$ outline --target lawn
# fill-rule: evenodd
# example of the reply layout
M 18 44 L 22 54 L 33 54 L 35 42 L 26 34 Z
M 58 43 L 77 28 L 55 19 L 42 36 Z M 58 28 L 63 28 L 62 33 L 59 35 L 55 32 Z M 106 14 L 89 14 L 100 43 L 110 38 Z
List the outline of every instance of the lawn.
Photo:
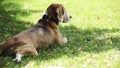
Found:
M 73 0 L 75 1 L 67 0 L 21 0 L 23 1 L 17 0 L 1 0 L 0 3 L 0 42 L 2 42 L 24 30 L 33 26 L 41 18 L 45 11 L 48 6 L 52 3 L 60 3 L 64 5 L 68 13 L 72 15 L 72 17 L 73 17 L 69 23 L 61 23 L 59 24 L 62 35 L 67 37 L 69 41 L 68 42 L 68 43 L 62 46 L 54 45 L 47 48 L 42 48 L 38 50 L 39 54 L 38 56 L 26 56 L 24 57 L 22 62 L 21 63 L 17 63 L 12 61 L 13 58 L 8 56 L 4 57 L 0 57 L 0 68 L 120 68 L 120 0 Z

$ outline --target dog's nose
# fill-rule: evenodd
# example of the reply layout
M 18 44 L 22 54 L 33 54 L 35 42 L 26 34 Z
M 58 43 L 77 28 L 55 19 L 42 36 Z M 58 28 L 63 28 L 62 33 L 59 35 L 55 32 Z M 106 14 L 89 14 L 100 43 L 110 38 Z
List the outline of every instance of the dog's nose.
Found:
M 69 17 L 72 18 L 72 16 Z

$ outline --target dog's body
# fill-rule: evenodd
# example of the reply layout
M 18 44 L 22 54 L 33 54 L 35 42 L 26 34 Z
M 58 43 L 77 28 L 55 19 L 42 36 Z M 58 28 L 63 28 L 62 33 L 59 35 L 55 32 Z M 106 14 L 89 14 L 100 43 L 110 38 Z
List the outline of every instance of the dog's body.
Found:
M 37 24 L 31 28 L 24 31 L 9 39 L 4 43 L 0 44 L 0 52 L 4 53 L 5 52 L 8 50 L 9 50 L 16 54 L 15 60 L 14 58 L 13 60 L 18 62 L 21 61 L 21 57 L 24 55 L 28 54 L 33 55 L 38 55 L 38 53 L 36 49 L 42 47 L 47 47 L 50 45 L 48 44 L 53 44 L 53 43 L 61 45 L 65 43 L 67 43 L 67 38 L 65 37 L 63 38 L 60 33 L 59 26 L 58 28 L 58 24 L 61 20 L 61 22 L 67 22 L 70 18 L 69 14 L 68 16 L 64 8 L 61 4 L 54 4 L 50 5 L 47 9 L 46 13 L 43 17 L 43 18 L 39 20 Z

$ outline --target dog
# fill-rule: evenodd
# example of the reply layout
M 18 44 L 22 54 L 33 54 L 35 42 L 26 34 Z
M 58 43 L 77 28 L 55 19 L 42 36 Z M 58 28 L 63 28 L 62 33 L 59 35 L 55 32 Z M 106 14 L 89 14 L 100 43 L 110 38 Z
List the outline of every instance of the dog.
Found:
M 0 44 L 0 53 L 3 54 L 7 52 L 11 52 L 15 54 L 15 59 L 14 57 L 13 61 L 19 62 L 21 61 L 23 56 L 27 55 L 31 55 L 36 56 L 38 55 L 37 49 L 43 47 L 48 47 L 50 43 L 51 44 L 55 44 L 62 45 L 66 43 L 68 42 L 66 41 L 68 41 L 66 37 L 62 37 L 62 35 L 61 34 L 58 26 L 59 22 L 67 22 L 73 17 L 69 15 L 68 15 L 65 8 L 64 8 L 62 4 L 50 4 L 45 13 L 42 17 L 37 23 L 37 24 L 33 26 L 33 27 L 21 32 L 22 33 L 20 33 L 9 39 L 5 42 Z

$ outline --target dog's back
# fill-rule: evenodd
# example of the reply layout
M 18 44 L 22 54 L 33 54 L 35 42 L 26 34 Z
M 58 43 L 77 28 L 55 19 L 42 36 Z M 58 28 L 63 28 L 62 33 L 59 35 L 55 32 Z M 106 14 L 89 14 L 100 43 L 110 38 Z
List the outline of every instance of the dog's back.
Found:
M 1 44 L 0 45 L 0 54 L 3 55 L 10 54 L 10 55 L 16 52 L 16 50 L 20 49 L 18 50 L 23 50 L 25 45 L 25 48 L 26 46 L 28 47 L 30 46 L 31 48 L 31 46 L 35 48 L 35 49 L 41 47 L 48 47 L 50 43 L 53 43 L 54 42 L 54 38 L 55 38 L 57 31 L 56 33 L 55 29 L 58 29 L 56 25 L 55 27 L 53 23 L 52 25 L 52 21 L 50 24 L 47 24 L 47 21 L 43 20 L 39 20 L 37 24 L 33 27 L 24 31 L 9 39 L 5 42 Z M 27 44 L 33 44 L 31 45 L 26 45 Z M 27 51 L 27 48 L 26 49 Z

